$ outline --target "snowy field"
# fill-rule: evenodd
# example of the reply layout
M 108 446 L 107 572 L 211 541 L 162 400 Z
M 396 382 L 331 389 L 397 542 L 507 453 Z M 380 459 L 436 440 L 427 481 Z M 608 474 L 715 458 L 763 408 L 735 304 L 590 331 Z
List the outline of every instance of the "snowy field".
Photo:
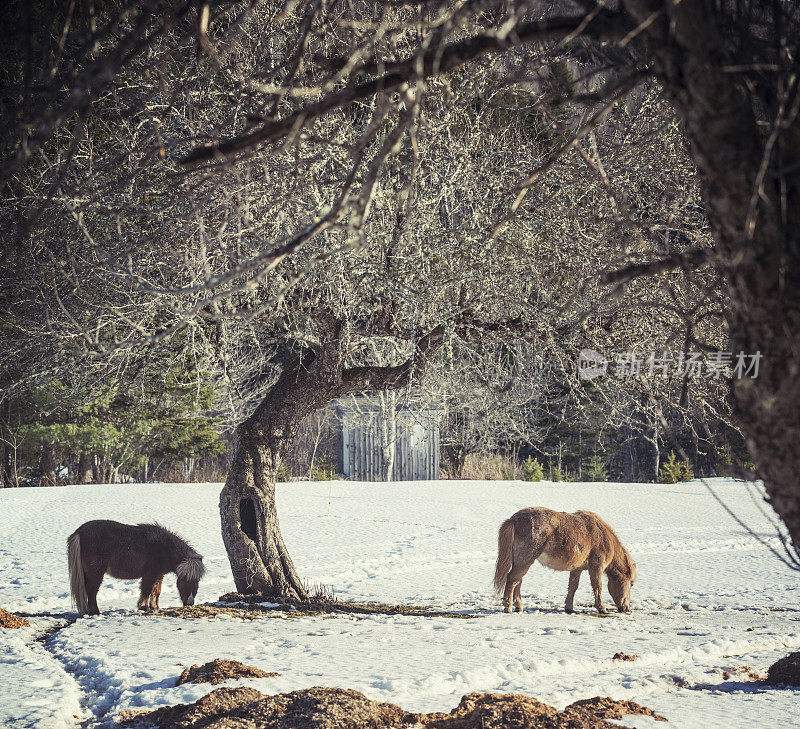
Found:
M 655 724 L 650 717 L 627 717 L 621 724 L 639 727 L 706 727 L 796 726 L 800 717 L 800 691 L 761 688 L 721 672 L 744 664 L 759 672 L 800 644 L 800 576 L 786 568 L 727 515 L 700 482 L 673 485 L 441 482 L 389 484 L 329 483 L 278 485 L 278 507 L 285 541 L 303 578 L 333 587 L 338 598 L 433 606 L 467 612 L 469 619 L 392 616 L 277 617 L 243 622 L 230 618 L 185 620 L 136 613 L 137 583 L 106 578 L 98 596 L 102 616 L 85 617 L 52 633 L 71 613 L 65 555 L 65 537 L 87 519 L 108 518 L 131 523 L 156 520 L 177 531 L 203 553 L 209 573 L 200 586 L 197 602 L 211 602 L 234 587 L 219 531 L 218 484 L 76 486 L 54 489 L 0 489 L 0 607 L 30 616 L 31 629 L 0 630 L 0 728 L 110 726 L 121 711 L 193 701 L 212 689 L 208 684 L 173 687 L 182 667 L 219 657 L 235 659 L 282 675 L 245 681 L 263 692 L 278 693 L 317 685 L 347 687 L 415 711 L 451 710 L 468 691 L 521 692 L 558 706 L 598 694 L 637 701 L 668 717 L 670 724 Z M 567 511 L 583 508 L 599 512 L 614 528 L 638 564 L 639 581 L 632 590 L 632 613 L 617 615 L 606 592 L 609 617 L 598 617 L 592 607 L 588 575 L 582 577 L 574 616 L 562 612 L 568 577 L 535 564 L 522 583 L 524 613 L 506 615 L 491 591 L 498 525 L 517 509 L 534 504 Z M 759 533 L 774 533 L 745 484 L 715 478 L 710 482 L 730 507 Z M 161 606 L 180 605 L 173 575 L 165 577 Z M 632 663 L 611 660 L 617 651 L 638 656 Z

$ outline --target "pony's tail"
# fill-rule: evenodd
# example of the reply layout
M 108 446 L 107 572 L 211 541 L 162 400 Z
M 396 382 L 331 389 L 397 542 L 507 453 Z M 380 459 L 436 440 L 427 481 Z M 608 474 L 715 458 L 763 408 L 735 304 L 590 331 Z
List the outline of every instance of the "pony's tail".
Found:
M 494 586 L 497 593 L 501 592 L 505 585 L 506 578 L 511 569 L 513 561 L 512 553 L 514 540 L 514 523 L 512 519 L 508 519 L 502 523 L 499 530 L 498 537 L 498 554 L 496 564 L 494 579 Z
M 72 599 L 80 614 L 86 614 L 88 611 L 88 598 L 85 585 L 85 581 L 81 557 L 80 532 L 76 530 L 67 540 L 68 561 L 71 592 Z

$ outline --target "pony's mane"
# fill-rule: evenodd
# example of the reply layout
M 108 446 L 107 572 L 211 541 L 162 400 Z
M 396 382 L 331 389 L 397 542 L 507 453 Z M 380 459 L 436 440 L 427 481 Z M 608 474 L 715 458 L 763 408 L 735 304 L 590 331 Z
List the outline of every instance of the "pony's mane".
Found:
M 613 558 L 606 572 L 619 579 L 631 579 L 633 572 L 633 561 L 628 551 L 621 542 L 613 528 L 598 515 L 588 511 L 578 511 L 577 514 L 589 515 L 596 520 L 601 525 L 611 547 L 613 551 Z
M 631 579 L 633 572 L 633 561 L 628 551 L 617 538 L 618 547 L 616 550 L 610 568 L 617 574 L 618 578 L 625 579 Z
M 181 552 L 196 552 L 190 544 L 173 531 L 156 521 L 148 523 L 141 523 L 136 526 L 151 528 L 155 527 L 170 542 L 173 547 L 177 548 Z
M 192 553 L 176 566 L 175 573 L 179 579 L 184 579 L 190 582 L 199 582 L 205 573 L 205 568 L 202 560 L 202 556 L 196 553 Z
M 588 517 L 593 520 L 601 527 L 604 534 L 608 540 L 609 544 L 613 551 L 614 556 L 611 564 L 624 576 L 626 570 L 631 573 L 632 560 L 627 550 L 621 542 L 613 528 L 603 519 L 593 512 L 584 510 L 580 510 L 574 513 Z
M 182 578 L 192 582 L 199 581 L 205 573 L 205 568 L 202 560 L 202 556 L 187 542 L 174 532 L 156 521 L 148 524 L 140 524 L 140 526 L 156 527 L 171 544 L 177 556 L 181 557 L 181 560 L 175 568 L 175 572 L 178 578 Z

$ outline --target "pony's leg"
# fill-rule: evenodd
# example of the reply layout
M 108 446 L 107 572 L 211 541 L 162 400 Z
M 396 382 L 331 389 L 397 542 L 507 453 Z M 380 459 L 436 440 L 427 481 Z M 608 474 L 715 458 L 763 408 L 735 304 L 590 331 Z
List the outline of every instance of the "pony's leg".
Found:
M 522 611 L 521 592 L 521 583 L 522 579 L 520 578 L 516 583 L 513 592 L 513 597 L 514 609 L 517 613 Z
M 607 614 L 602 599 L 602 566 L 597 564 L 593 565 L 590 564 L 588 571 L 594 596 L 594 605 L 600 614 Z
M 529 569 L 530 564 L 523 567 L 520 565 L 513 565 L 507 579 L 503 602 L 505 612 L 510 612 L 511 604 L 513 600 L 515 612 L 522 612 L 521 593 L 521 583 L 522 579 Z
M 145 611 L 150 611 L 150 597 L 159 575 L 148 574 L 146 573 L 142 578 L 140 586 L 140 597 L 137 603 L 137 609 Z
M 98 592 L 104 576 L 104 570 L 100 569 L 94 569 L 84 572 L 84 579 L 88 603 L 88 614 L 93 615 L 99 615 L 100 613 L 96 599 Z
M 568 590 L 565 603 L 565 612 L 570 613 L 574 613 L 574 605 L 573 607 L 574 596 L 577 590 L 582 570 L 574 570 L 570 572 L 569 579 Z
M 151 591 L 149 598 L 149 606 L 152 611 L 157 611 L 159 607 L 158 603 L 162 586 L 163 578 L 162 574 L 155 582 Z
M 506 578 L 506 583 L 503 596 L 503 600 L 504 612 L 509 613 L 511 612 L 511 603 L 514 587 L 515 586 L 511 576 L 511 571 Z

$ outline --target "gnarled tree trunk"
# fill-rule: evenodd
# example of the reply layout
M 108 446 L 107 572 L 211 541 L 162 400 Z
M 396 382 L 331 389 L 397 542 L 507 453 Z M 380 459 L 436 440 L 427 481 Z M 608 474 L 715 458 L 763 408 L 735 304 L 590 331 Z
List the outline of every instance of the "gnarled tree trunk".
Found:
M 664 89 L 684 123 L 693 158 L 700 173 L 707 212 L 717 246 L 710 259 L 727 280 L 731 303 L 727 316 L 733 354 L 762 355 L 757 378 L 733 379 L 733 407 L 771 504 L 786 526 L 796 552 L 800 554 L 800 341 L 800 126 L 797 122 L 797 58 L 781 58 L 777 50 L 779 29 L 765 33 L 745 24 L 740 28 L 743 45 L 733 59 L 730 43 L 726 46 L 711 3 L 695 0 L 679 3 L 654 4 L 651 0 L 624 0 L 624 4 L 645 28 L 641 38 L 651 43 L 654 67 Z M 743 67 L 765 50 L 775 52 L 776 63 L 794 64 L 794 77 L 787 73 L 783 99 L 780 87 L 749 85 L 729 69 L 732 60 Z M 769 107 L 774 116 L 774 128 L 757 118 L 758 109 Z M 657 6 L 665 12 L 652 15 Z
M 243 593 L 256 593 L 272 597 L 304 599 L 306 592 L 286 548 L 279 526 L 275 498 L 275 476 L 282 457 L 286 454 L 304 418 L 334 399 L 361 391 L 398 388 L 407 384 L 412 371 L 420 373 L 425 361 L 424 356 L 441 345 L 445 331 L 439 326 L 421 339 L 412 358 L 400 366 L 343 368 L 340 337 L 341 323 L 328 316 L 318 315 L 317 322 L 322 334 L 320 343 L 297 363 L 287 368 L 251 416 L 239 426 L 233 459 L 220 498 L 222 533 L 237 590 Z
M 303 419 L 328 401 L 327 389 L 313 382 L 307 367 L 314 364 L 307 360 L 286 370 L 264 400 L 250 417 L 239 426 L 234 454 L 220 499 L 222 534 L 230 562 L 237 590 L 243 593 L 258 593 L 275 597 L 305 598 L 306 592 L 285 546 L 278 522 L 275 498 L 275 477 L 281 458 L 285 454 Z
M 279 454 L 270 447 L 260 443 L 259 429 L 252 424 L 244 425 L 239 428 L 238 441 L 226 482 L 220 497 L 220 509 L 223 539 L 231 565 L 237 591 L 244 593 L 258 593 L 277 597 L 304 598 L 306 593 L 286 548 L 280 531 L 275 500 L 275 475 L 279 461 Z

